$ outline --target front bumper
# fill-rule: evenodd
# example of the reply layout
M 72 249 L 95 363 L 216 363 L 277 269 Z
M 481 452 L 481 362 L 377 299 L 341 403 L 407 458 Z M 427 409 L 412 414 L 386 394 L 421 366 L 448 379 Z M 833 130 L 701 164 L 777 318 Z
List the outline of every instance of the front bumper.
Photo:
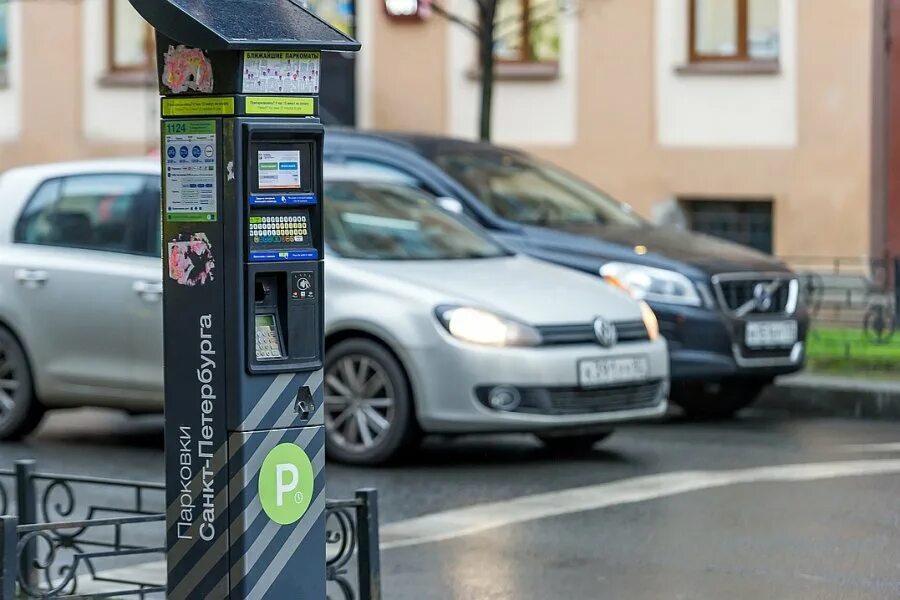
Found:
M 808 315 L 802 310 L 788 318 L 798 320 L 798 341 L 793 347 L 770 351 L 749 350 L 743 343 L 743 334 L 747 320 L 731 317 L 720 311 L 703 308 L 685 307 L 653 303 L 652 307 L 658 317 L 662 335 L 668 340 L 671 362 L 671 376 L 674 381 L 699 380 L 715 380 L 733 377 L 748 377 L 766 379 L 803 370 L 805 359 L 805 341 L 809 324 Z
M 443 334 L 444 343 L 412 353 L 405 359 L 413 380 L 418 418 L 423 429 L 431 433 L 533 432 L 600 429 L 627 421 L 657 418 L 666 412 L 669 389 L 669 363 L 665 341 L 629 343 L 606 349 L 594 344 L 584 344 L 529 348 L 489 348 L 461 343 Z M 583 359 L 635 356 L 646 356 L 649 366 L 647 381 L 635 382 L 635 391 L 626 393 L 619 389 L 596 388 L 588 390 L 579 387 L 577 363 Z M 485 391 L 499 386 L 506 386 L 520 390 L 524 401 L 522 410 L 510 412 L 490 408 L 484 400 Z M 634 399 L 632 405 L 621 401 L 627 396 Z

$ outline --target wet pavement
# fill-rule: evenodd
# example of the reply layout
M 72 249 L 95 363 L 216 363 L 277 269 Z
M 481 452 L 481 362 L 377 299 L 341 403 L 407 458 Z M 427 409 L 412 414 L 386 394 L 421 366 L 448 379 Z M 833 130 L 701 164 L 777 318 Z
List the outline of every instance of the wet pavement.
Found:
M 757 413 L 729 423 L 695 423 L 674 418 L 659 424 L 626 427 L 586 456 L 565 457 L 548 453 L 528 436 L 430 440 L 414 458 L 392 468 L 362 469 L 329 464 L 329 498 L 348 497 L 359 487 L 378 487 L 382 520 L 384 597 L 390 600 L 454 599 L 831 598 L 899 598 L 900 590 L 900 431 L 896 423 L 815 419 L 789 419 Z M 36 435 L 21 443 L 0 444 L 0 468 L 19 458 L 36 458 L 41 471 L 162 481 L 162 429 L 158 417 L 129 418 L 114 412 L 86 411 L 55 412 Z M 86 489 L 73 509 L 73 519 L 90 504 L 114 504 L 124 499 L 94 496 Z

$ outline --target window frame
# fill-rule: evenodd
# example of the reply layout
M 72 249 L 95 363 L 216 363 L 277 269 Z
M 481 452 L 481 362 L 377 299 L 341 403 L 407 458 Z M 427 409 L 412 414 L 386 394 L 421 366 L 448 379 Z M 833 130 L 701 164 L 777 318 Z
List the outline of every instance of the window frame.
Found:
M 531 4 L 531 0 L 514 0 L 519 2 L 521 6 L 522 16 L 522 30 L 519 35 L 520 47 L 520 56 L 517 58 L 503 58 L 499 56 L 494 51 L 494 59 L 496 63 L 502 70 L 504 66 L 518 66 L 522 65 L 527 66 L 531 65 L 542 66 L 557 66 L 559 63 L 559 58 L 550 60 L 542 60 L 529 58 L 531 51 L 531 40 L 532 32 L 530 14 L 532 10 Z M 496 43 L 497 30 L 495 22 L 495 27 L 494 34 Z M 560 19 L 560 14 L 557 12 L 556 18 Z
M 117 0 L 106 0 L 106 8 L 107 57 L 106 71 L 109 75 L 154 73 L 155 78 L 155 43 L 153 29 L 149 24 L 144 24 L 146 33 L 145 50 L 147 59 L 144 65 L 119 66 L 116 62 L 116 10 Z
M 10 22 L 12 6 L 10 2 L 5 2 L 3 7 L 6 17 L 2 24 L 5 28 L 4 35 L 6 42 L 5 46 L 0 46 L 0 89 L 6 87 L 8 80 L 10 53 Z
M 749 0 L 737 0 L 736 38 L 737 45 L 735 53 L 730 55 L 714 54 L 705 54 L 697 50 L 697 28 L 698 0 L 689 0 L 688 27 L 688 63 L 694 65 L 731 63 L 735 64 L 777 64 L 780 59 L 780 52 L 779 57 L 768 59 L 755 58 L 750 55 L 749 25 L 750 11 Z
M 149 239 L 149 234 L 142 240 L 140 235 L 136 235 L 136 228 L 146 227 L 148 223 L 147 207 L 150 194 L 154 192 L 153 186 L 154 176 L 140 172 L 99 172 L 76 173 L 46 178 L 36 185 L 23 205 L 16 218 L 13 230 L 12 243 L 37 247 L 107 253 L 121 255 L 158 257 L 153 247 L 153 241 Z M 139 178 L 143 181 L 143 185 L 128 213 L 130 227 L 126 233 L 127 237 L 125 248 L 104 248 L 28 241 L 23 238 L 23 220 L 29 208 L 44 188 L 53 185 L 57 186 L 56 195 L 53 204 L 59 201 L 61 192 L 67 180 L 89 177 L 111 177 L 114 176 L 125 176 Z M 143 241 L 145 247 L 139 247 Z

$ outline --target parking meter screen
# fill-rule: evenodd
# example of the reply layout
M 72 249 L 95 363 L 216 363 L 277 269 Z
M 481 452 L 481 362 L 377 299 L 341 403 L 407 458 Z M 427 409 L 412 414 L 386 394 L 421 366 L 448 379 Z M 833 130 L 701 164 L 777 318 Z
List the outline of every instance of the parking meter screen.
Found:
M 250 153 L 249 176 L 250 193 L 260 195 L 311 193 L 316 175 L 313 166 L 312 146 L 306 143 L 285 143 L 273 141 L 251 144 Z
M 258 155 L 258 187 L 259 191 L 270 190 L 302 190 L 301 181 L 300 150 L 259 150 Z

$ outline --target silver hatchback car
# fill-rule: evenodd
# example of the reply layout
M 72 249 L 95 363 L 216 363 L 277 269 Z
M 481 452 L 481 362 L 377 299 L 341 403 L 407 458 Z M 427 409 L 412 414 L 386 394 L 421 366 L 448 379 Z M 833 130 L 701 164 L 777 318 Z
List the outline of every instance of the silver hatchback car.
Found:
M 423 433 L 531 432 L 556 448 L 585 448 L 606 436 L 617 422 L 658 417 L 665 411 L 668 388 L 668 355 L 651 309 L 597 279 L 508 252 L 468 222 L 437 207 L 432 197 L 393 181 L 358 181 L 352 173 L 326 174 L 326 215 L 327 265 L 325 394 L 329 457 L 364 464 L 382 463 L 414 445 Z M 158 411 L 162 408 L 161 270 L 159 243 L 159 165 L 152 160 L 60 164 L 12 170 L 0 177 L 0 437 L 26 434 L 37 424 L 45 407 L 110 406 L 134 412 Z

